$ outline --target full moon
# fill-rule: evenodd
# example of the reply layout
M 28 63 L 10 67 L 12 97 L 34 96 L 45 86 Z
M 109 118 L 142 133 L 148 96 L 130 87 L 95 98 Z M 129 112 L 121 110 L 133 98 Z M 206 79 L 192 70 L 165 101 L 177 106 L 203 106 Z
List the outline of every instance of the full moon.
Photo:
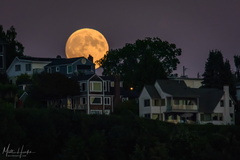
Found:
M 66 43 L 65 52 L 67 58 L 83 57 L 88 58 L 89 54 L 90 55 L 93 57 L 94 61 L 101 59 L 106 53 L 109 49 L 108 43 L 105 37 L 98 31 L 94 29 L 86 28 L 82 28 L 84 29 L 80 29 L 71 34 Z M 96 68 L 100 66 L 96 65 Z

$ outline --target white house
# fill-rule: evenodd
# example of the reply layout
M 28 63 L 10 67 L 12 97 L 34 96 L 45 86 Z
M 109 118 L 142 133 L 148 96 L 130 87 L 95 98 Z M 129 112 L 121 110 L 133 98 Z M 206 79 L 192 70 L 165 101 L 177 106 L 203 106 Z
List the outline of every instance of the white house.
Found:
M 144 87 L 139 97 L 139 116 L 143 117 L 176 123 L 195 123 L 204 124 L 209 123 L 221 125 L 222 124 L 234 124 L 234 106 L 233 101 L 229 93 L 229 87 L 225 86 L 223 90 L 216 89 L 198 88 L 189 88 L 183 80 L 157 80 L 154 85 L 148 85 Z
M 28 57 L 15 57 L 15 58 L 12 62 L 10 66 L 9 66 L 7 70 L 7 74 L 11 82 L 12 81 L 14 84 L 16 81 L 17 76 L 21 75 L 22 74 L 27 74 L 31 76 L 32 75 L 35 73 L 39 73 L 43 71 L 44 71 L 44 66 L 45 66 L 50 63 L 51 63 L 54 58 L 46 58 Z

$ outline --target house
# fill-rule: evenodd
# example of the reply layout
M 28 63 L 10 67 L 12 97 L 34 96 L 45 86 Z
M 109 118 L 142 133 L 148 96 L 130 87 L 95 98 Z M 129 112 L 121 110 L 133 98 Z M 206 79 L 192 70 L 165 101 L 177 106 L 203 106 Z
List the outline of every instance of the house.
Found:
M 108 115 L 112 112 L 113 112 L 115 107 L 120 103 L 124 101 L 129 100 L 133 98 L 137 98 L 139 95 L 135 93 L 137 92 L 132 91 L 128 92 L 123 87 L 123 82 L 121 81 L 116 81 L 115 77 L 105 76 L 99 76 L 95 74 L 91 75 L 80 75 L 72 77 L 74 79 L 79 82 L 80 88 L 80 94 L 73 97 L 67 97 L 63 99 L 60 100 L 48 101 L 48 106 L 52 106 L 55 107 L 57 106 L 61 108 L 67 108 L 76 111 L 83 112 L 87 114 L 103 114 Z
M 50 63 L 57 58 L 46 58 L 30 57 L 24 56 L 22 57 L 15 57 L 15 58 L 10 65 L 7 70 L 7 74 L 11 82 L 14 83 L 16 82 L 17 76 L 19 76 L 22 74 L 27 74 L 30 76 L 31 76 L 35 73 L 42 73 L 40 72 L 44 71 L 44 66 L 45 66 Z
M 154 85 L 147 85 L 143 88 L 141 93 L 139 97 L 139 116 L 142 117 L 176 123 L 195 123 L 204 124 L 209 123 L 221 125 L 222 124 L 234 124 L 234 119 L 235 117 L 233 100 L 229 94 L 229 87 L 225 85 L 223 90 L 216 89 L 198 88 L 191 88 L 187 86 L 184 80 L 157 80 Z
M 90 56 L 87 60 L 85 57 L 79 57 L 77 58 L 71 58 L 65 59 L 67 58 L 62 58 L 56 59 L 44 67 L 46 72 L 50 73 L 54 73 L 58 72 L 65 75 L 65 76 L 70 77 L 81 75 L 91 75 L 95 74 L 95 65 L 92 61 L 92 59 Z
M 6 46 L 7 44 L 4 40 L 0 38 L 0 73 L 5 73 L 6 71 Z

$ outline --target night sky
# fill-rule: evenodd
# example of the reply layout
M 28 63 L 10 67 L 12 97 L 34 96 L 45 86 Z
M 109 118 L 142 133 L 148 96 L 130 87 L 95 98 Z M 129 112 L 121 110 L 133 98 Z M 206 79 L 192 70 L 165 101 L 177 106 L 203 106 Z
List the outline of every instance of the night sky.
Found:
M 111 0 L 89 0 L 87 1 L 77 0 L 0 0 L 0 23 L 6 31 L 12 25 L 16 28 L 17 34 L 17 40 L 25 46 L 24 55 L 40 57 L 56 57 L 58 54 L 65 58 L 65 44 L 69 36 L 75 31 L 82 28 L 92 28 L 101 32 L 106 38 L 111 49 L 121 48 L 127 43 L 133 43 L 138 39 L 143 39 L 146 37 L 158 37 L 171 43 L 175 43 L 177 47 L 182 49 L 182 54 L 179 58 L 180 62 L 177 73 L 181 75 L 183 66 L 187 67 L 186 74 L 190 77 L 196 77 L 198 72 L 203 75 L 206 60 L 208 57 L 209 51 L 217 49 L 222 51 L 224 58 L 230 60 L 232 69 L 235 70 L 233 59 L 233 55 L 240 55 L 240 0 L 121 0 L 117 1 Z

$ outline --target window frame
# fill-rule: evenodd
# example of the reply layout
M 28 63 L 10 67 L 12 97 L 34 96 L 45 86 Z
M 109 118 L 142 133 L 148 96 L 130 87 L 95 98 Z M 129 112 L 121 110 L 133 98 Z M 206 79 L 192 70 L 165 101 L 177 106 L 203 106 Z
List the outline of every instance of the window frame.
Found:
M 102 82 L 100 81 L 90 81 L 90 92 L 102 92 L 103 88 L 102 86 Z M 100 84 L 100 88 L 101 89 L 97 90 L 94 88 L 94 84 Z
M 104 97 L 104 105 L 111 105 L 111 97 Z M 105 102 L 108 101 L 108 103 Z
M 25 63 L 25 67 L 26 71 L 31 71 L 32 67 L 31 63 L 27 63 L 26 65 Z
M 102 105 L 102 97 L 98 96 L 91 96 L 90 99 L 90 104 L 93 105 Z M 100 102 L 98 103 L 92 103 L 95 101 L 91 99 L 95 98 L 93 99 L 99 98 L 100 100 Z
M 150 99 L 144 99 L 144 107 L 150 107 L 151 106 L 150 103 Z
M 67 74 L 72 74 L 73 72 L 73 66 L 71 65 L 67 65 Z M 71 67 L 71 71 L 68 70 L 70 70 L 69 67 Z
M 16 64 L 15 67 L 15 71 L 21 71 L 21 65 L 20 64 Z M 17 68 L 18 67 L 20 68 Z

